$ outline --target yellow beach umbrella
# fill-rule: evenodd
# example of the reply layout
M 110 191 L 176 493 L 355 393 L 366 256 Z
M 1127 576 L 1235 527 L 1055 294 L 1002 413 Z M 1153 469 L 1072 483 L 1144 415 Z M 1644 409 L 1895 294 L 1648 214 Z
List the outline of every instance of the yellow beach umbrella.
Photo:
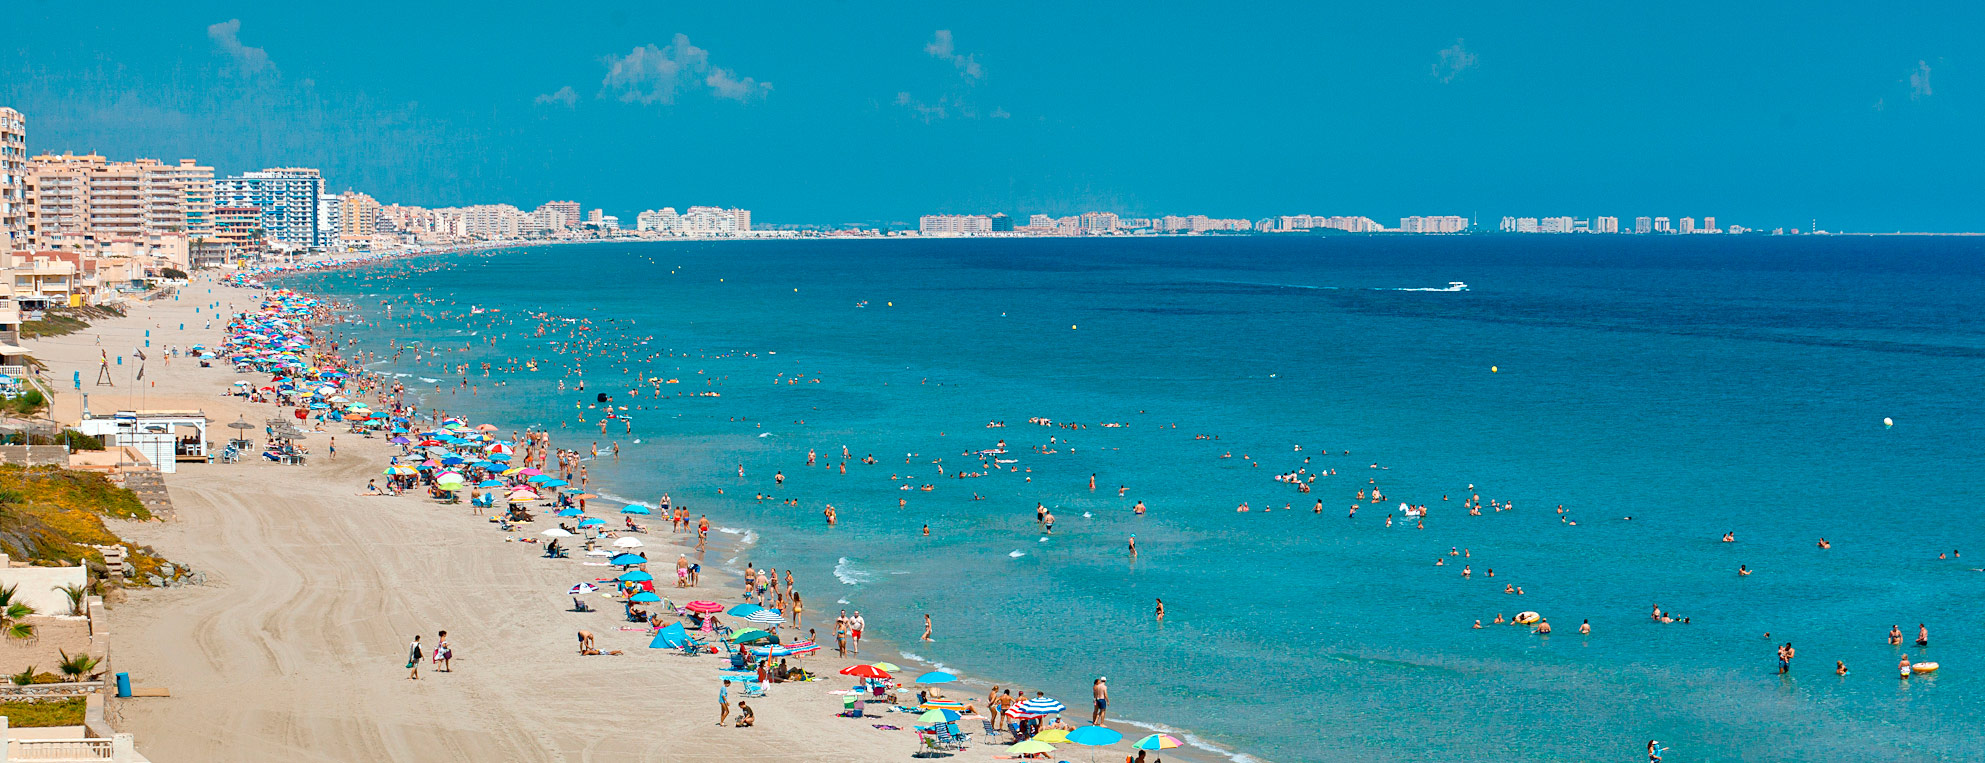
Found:
M 1057 744 L 1068 743 L 1067 730 L 1061 729 L 1049 729 L 1030 738 L 1030 741 L 1034 741 Z

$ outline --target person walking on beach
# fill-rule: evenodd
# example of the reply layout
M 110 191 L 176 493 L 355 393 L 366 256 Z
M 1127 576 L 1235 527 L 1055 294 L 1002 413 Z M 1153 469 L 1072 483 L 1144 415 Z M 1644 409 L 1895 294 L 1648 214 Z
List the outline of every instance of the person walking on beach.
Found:
M 865 626 L 865 619 L 859 611 L 856 611 L 853 616 L 850 622 L 850 632 L 851 638 L 850 643 L 851 653 L 859 655 L 859 645 Z
M 440 667 L 436 669 L 440 672 L 452 672 L 452 648 L 447 639 L 447 631 L 443 630 L 438 632 L 437 640 L 433 654 L 433 659 Z
M 730 710 L 730 706 L 728 702 L 728 692 L 731 684 L 730 680 L 724 680 L 720 689 L 719 702 L 720 700 L 720 717 L 716 725 L 722 727 L 727 720 Z
M 1105 722 L 1107 713 L 1108 695 L 1108 688 L 1106 684 L 1106 677 L 1098 677 L 1091 688 L 1094 700 L 1094 708 L 1092 712 L 1092 725 L 1100 725 Z
M 407 666 L 410 671 L 409 680 L 419 680 L 418 667 L 424 656 L 421 640 L 421 636 L 417 634 L 409 647 L 409 657 Z

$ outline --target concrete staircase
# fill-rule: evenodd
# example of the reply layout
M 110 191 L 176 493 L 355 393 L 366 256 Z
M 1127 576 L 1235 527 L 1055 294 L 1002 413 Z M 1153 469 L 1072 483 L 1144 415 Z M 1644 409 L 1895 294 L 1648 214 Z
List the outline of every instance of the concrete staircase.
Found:
M 162 476 L 156 469 L 128 469 L 123 473 L 124 487 L 132 491 L 155 518 L 167 521 L 177 520 L 176 513 Z

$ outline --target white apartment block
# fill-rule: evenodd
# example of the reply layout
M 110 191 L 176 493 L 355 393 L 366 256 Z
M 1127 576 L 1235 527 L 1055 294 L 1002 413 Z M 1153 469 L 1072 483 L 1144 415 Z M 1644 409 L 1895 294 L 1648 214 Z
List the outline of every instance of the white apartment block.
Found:
M 647 232 L 675 233 L 679 231 L 682 225 L 681 218 L 673 207 L 665 207 L 658 210 L 648 210 L 637 214 L 637 230 Z
M 13 108 L 0 107 L 0 257 L 13 251 L 29 249 L 27 184 L 28 166 L 26 152 L 26 130 L 25 117 Z
M 324 182 L 318 170 L 309 168 L 270 168 L 215 181 L 216 205 L 232 207 L 255 207 L 263 210 L 264 228 L 270 239 L 303 248 L 317 248 L 323 245 L 322 233 L 317 225 Z
M 992 233 L 992 219 L 986 215 L 926 215 L 919 218 L 919 234 L 926 236 L 971 236 L 986 235 Z
M 27 162 L 26 229 L 30 249 L 97 249 L 116 241 L 165 236 L 204 237 L 213 235 L 214 183 L 211 169 L 188 159 L 172 165 L 149 159 L 114 163 L 97 154 L 82 155 L 39 155 Z
M 1468 218 L 1459 216 L 1413 216 L 1400 219 L 1400 230 L 1409 233 L 1457 233 L 1466 231 L 1469 226 Z

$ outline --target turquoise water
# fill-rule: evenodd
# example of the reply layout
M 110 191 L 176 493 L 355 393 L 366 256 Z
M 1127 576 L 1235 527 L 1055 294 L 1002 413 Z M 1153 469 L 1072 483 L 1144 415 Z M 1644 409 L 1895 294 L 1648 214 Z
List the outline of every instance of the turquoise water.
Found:
M 412 261 L 295 279 L 295 285 L 352 299 L 375 324 L 348 330 L 377 352 L 391 339 L 445 349 L 442 363 L 540 360 L 540 370 L 471 374 L 479 395 L 410 353 L 380 369 L 441 381 L 429 404 L 509 426 L 550 426 L 567 448 L 620 442 L 624 455 L 590 463 L 608 493 L 651 501 L 665 491 L 750 543 L 728 562 L 793 567 L 813 617 L 859 608 L 882 637 L 964 674 L 1048 690 L 1081 716 L 1090 679 L 1110 676 L 1115 717 L 1180 728 L 1205 744 L 1269 760 L 1642 760 L 1648 738 L 1663 740 L 1671 761 L 1977 760 L 1985 757 L 1981 472 L 1985 472 L 1985 245 L 1970 238 L 1528 237 L 654 243 L 548 247 Z M 590 404 L 601 390 L 636 408 L 634 433 L 599 436 Z M 960 480 L 953 475 L 1002 438 L 1021 471 Z M 556 353 L 576 323 L 536 337 L 535 312 L 588 321 L 586 352 Z M 1469 624 L 1527 610 L 1543 612 L 1557 632 Z M 1898 650 L 1945 665 L 1935 677 L 1898 681 Z M 1929 651 L 1888 647 L 1888 627 L 1899 623 L 1912 643 L 1919 621 L 1932 631 Z M 1467 485 L 1514 510 L 1466 516 Z M 1334 468 L 1303 495 L 1274 474 Z M 1790 677 L 1777 676 L 1773 647 L 1790 640 L 1799 651 Z M 629 398 L 630 373 L 681 380 Z M 1400 500 L 1432 507 L 1424 531 L 1395 512 Z M 1032 522 L 1037 501 L 1058 516 L 1049 540 Z M 1345 513 L 1374 479 L 1388 500 Z M 881 462 L 838 469 L 842 445 Z M 1692 619 L 1689 625 L 1651 622 L 1653 604 Z M 935 617 L 937 642 L 916 644 L 924 612 Z M 1027 424 L 1030 416 L 1089 425 L 1076 431 Z M 1408 291 L 1461 280 L 1470 291 Z M 839 509 L 839 527 L 824 527 L 823 504 Z

